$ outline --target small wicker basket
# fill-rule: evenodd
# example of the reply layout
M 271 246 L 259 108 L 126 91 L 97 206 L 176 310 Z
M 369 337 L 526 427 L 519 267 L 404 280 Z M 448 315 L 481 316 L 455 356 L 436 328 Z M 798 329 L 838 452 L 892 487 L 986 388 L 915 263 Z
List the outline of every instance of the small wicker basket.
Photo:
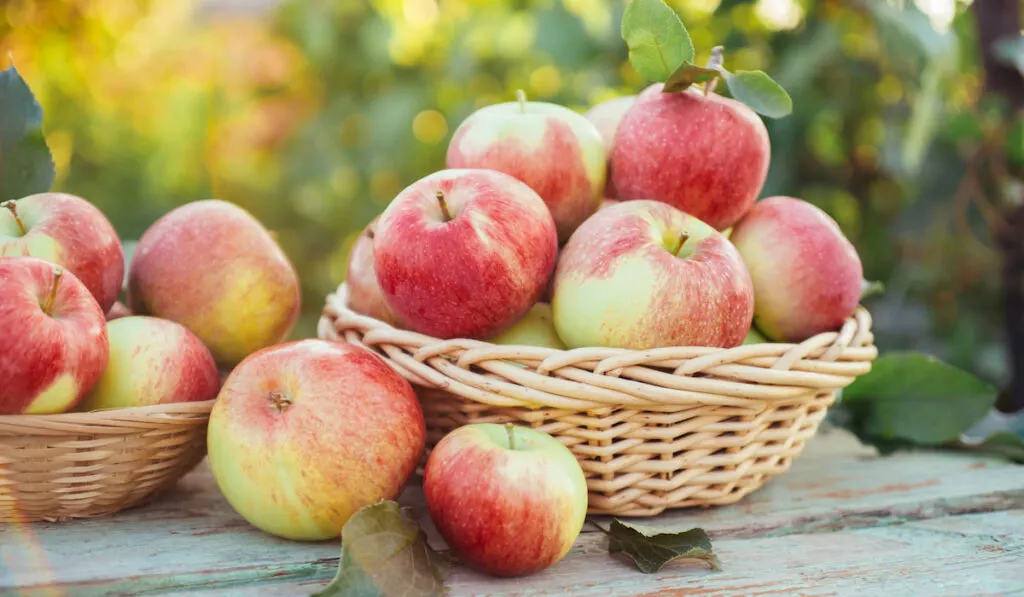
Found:
M 144 503 L 171 485 L 200 462 L 207 452 L 205 440 L 208 419 L 215 400 L 210 400 L 80 413 L 65 413 L 49 415 L 0 415 L 0 522 L 58 521 L 107 515 Z
M 317 331 L 320 338 L 362 345 L 378 353 L 415 386 L 422 402 L 428 431 L 428 449 L 456 426 L 479 422 L 512 422 L 540 429 L 556 437 L 576 454 L 588 481 L 590 513 L 650 517 L 671 508 L 732 504 L 763 485 L 768 479 L 785 471 L 816 431 L 838 391 L 869 370 L 878 350 L 874 347 L 870 314 L 861 306 L 839 331 L 819 334 L 799 344 L 765 343 L 730 348 L 674 347 L 642 351 L 602 348 L 564 349 L 498 345 L 466 339 L 443 340 L 400 329 L 349 309 L 345 284 L 327 298 Z

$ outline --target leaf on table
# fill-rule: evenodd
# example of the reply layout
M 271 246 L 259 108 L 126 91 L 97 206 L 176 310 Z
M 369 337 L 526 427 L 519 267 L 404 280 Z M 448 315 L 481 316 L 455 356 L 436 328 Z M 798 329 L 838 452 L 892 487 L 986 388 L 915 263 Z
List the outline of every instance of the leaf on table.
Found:
M 875 359 L 870 372 L 860 376 L 843 391 L 842 407 L 850 413 L 847 425 L 862 441 L 884 445 L 904 443 L 935 446 L 954 441 L 973 423 L 983 417 L 995 401 L 997 390 L 979 377 L 927 355 L 910 352 L 892 352 Z
M 621 23 L 621 35 L 628 48 L 630 63 L 639 75 L 650 81 L 663 82 L 685 62 L 693 59 L 694 48 L 689 34 L 678 15 L 662 0 L 630 0 L 624 11 Z
M 694 84 L 701 83 L 706 83 L 721 75 L 719 69 L 703 67 L 684 61 L 682 65 L 668 77 L 663 88 L 663 92 L 670 93 L 682 91 Z
M 790 114 L 793 107 L 792 100 L 788 93 L 776 82 L 764 72 L 757 70 L 742 70 L 732 73 L 723 69 L 722 74 L 732 97 L 759 113 L 770 118 L 781 118 Z
M 960 444 L 964 449 L 1001 456 L 1015 463 L 1024 464 L 1024 439 L 1013 433 L 1009 432 L 1001 432 L 992 435 L 979 445 L 973 446 L 968 446 Z
M 52 186 L 55 174 L 55 166 L 42 132 L 42 110 L 28 86 L 13 65 L 0 73 L 0 201 L 20 198 L 36 193 L 48 191 Z
M 609 554 L 622 553 L 629 557 L 642 572 L 650 574 L 659 571 L 669 562 L 680 559 L 698 559 L 707 563 L 715 570 L 721 570 L 718 559 L 714 554 L 710 538 L 703 529 L 697 528 L 676 532 L 662 532 L 654 528 L 626 523 L 614 518 L 607 533 L 609 537 Z
M 352 516 L 342 529 L 342 549 L 338 572 L 332 582 L 312 597 L 438 597 L 445 594 L 444 581 L 448 563 L 428 545 L 425 535 L 419 525 L 395 501 L 382 501 L 375 504 L 363 507 Z

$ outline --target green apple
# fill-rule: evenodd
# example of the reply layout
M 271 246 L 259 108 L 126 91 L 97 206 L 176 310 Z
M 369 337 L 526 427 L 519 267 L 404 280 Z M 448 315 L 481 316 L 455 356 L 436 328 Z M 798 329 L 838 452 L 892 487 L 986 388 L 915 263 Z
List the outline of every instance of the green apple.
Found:
M 509 328 L 491 339 L 493 344 L 547 347 L 555 349 L 565 349 L 566 347 L 559 337 L 554 327 L 551 305 L 547 303 L 539 302 L 534 304 L 524 317 L 519 320 Z

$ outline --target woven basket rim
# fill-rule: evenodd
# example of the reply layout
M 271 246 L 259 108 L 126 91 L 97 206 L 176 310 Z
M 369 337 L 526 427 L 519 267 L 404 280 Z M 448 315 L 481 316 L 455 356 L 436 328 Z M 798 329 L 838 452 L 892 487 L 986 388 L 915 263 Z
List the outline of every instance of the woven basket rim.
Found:
M 442 339 L 404 329 L 352 310 L 347 303 L 347 284 L 343 281 L 334 293 L 328 293 L 318 326 L 318 337 L 359 344 L 375 350 L 413 384 L 445 390 L 491 406 L 528 406 L 588 411 L 595 408 L 706 405 L 759 407 L 769 402 L 805 396 L 808 391 L 843 388 L 869 369 L 878 352 L 871 329 L 871 315 L 861 304 L 838 330 L 820 333 L 799 343 L 766 342 L 729 348 L 679 346 L 640 350 L 595 347 L 561 349 L 531 346 L 499 345 L 476 339 Z
M 63 434 L 129 434 L 164 426 L 190 426 L 203 423 L 207 420 L 216 402 L 215 398 L 211 400 L 167 403 L 161 404 L 96 410 L 92 411 L 45 414 L 26 414 L 0 415 L 0 436 L 41 436 Z

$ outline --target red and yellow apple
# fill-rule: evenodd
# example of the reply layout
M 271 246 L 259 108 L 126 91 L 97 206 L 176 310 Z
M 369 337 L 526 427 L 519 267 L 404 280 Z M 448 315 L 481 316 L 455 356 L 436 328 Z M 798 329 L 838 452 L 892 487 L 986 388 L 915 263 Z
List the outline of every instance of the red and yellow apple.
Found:
M 131 311 L 125 304 L 120 301 L 116 301 L 112 307 L 107 311 L 106 316 L 107 321 L 111 321 L 132 315 Z
M 115 302 L 121 290 L 124 274 L 124 254 L 120 240 L 114 228 L 100 210 L 84 199 L 66 193 L 46 192 L 0 203 L 0 256 L 34 256 L 61 266 L 75 276 L 92 294 L 103 312 L 107 312 Z
M 0 257 L 0 386 L 0 414 L 46 414 L 64 412 L 76 406 L 98 380 L 107 362 L 109 346 L 103 312 L 90 292 L 71 272 L 50 262 L 34 257 Z
M 570 450 L 548 434 L 530 428 L 492 424 L 470 424 L 458 428 L 446 435 L 431 452 L 425 467 L 423 486 L 428 513 L 439 533 L 454 553 L 471 567 L 494 576 L 518 576 L 530 574 L 549 567 L 564 557 L 581 531 L 588 507 L 587 485 L 581 466 Z
M 755 112 L 738 101 L 693 87 L 681 92 L 663 93 L 663 83 L 656 83 L 643 91 L 620 121 L 611 160 L 611 177 L 618 198 L 624 200 L 655 200 L 664 202 L 701 220 L 718 230 L 729 228 L 747 212 L 760 194 L 768 173 L 770 154 L 769 138 L 764 124 Z
M 346 521 L 360 508 L 383 499 L 396 499 L 413 473 L 425 449 L 425 423 L 418 399 L 410 384 L 373 352 L 355 345 L 313 339 L 290 342 L 263 349 L 247 357 L 231 372 L 221 389 L 210 417 L 207 445 L 211 470 L 218 486 L 232 507 L 252 525 L 270 534 L 293 540 L 322 540 L 338 538 Z
M 595 125 L 603 141 L 608 159 L 613 154 L 615 138 L 619 124 L 626 113 L 636 100 L 636 95 L 628 95 L 614 98 L 594 105 L 583 115 Z M 615 198 L 617 195 L 610 175 L 606 175 L 606 184 L 604 194 L 606 198 Z
M 187 327 L 207 345 L 219 365 L 229 367 L 255 351 L 280 342 L 289 334 L 297 319 L 300 306 L 300 287 L 296 272 L 269 232 L 249 212 L 231 203 L 218 200 L 201 200 L 175 208 L 156 221 L 141 237 L 133 253 L 128 276 L 128 305 L 133 313 L 169 319 Z
M 730 347 L 740 345 L 750 327 L 754 306 L 754 292 L 751 279 L 736 249 L 720 233 L 702 221 L 663 202 L 635 200 L 603 209 L 584 223 L 563 250 L 556 271 L 552 306 L 556 330 L 560 338 L 571 348 L 593 346 L 644 349 L 669 346 L 701 346 Z
M 398 327 L 403 327 L 400 321 L 386 301 L 380 287 L 374 267 L 373 251 L 377 218 L 373 219 L 364 229 L 356 241 L 348 257 L 346 276 L 347 298 L 348 306 L 356 312 L 372 317 Z
M 819 333 L 839 329 L 847 318 L 853 314 L 859 303 L 863 278 L 862 264 L 856 250 L 833 219 L 817 206 L 797 198 L 778 196 L 758 201 L 748 215 L 737 224 L 731 236 L 731 241 L 742 256 L 750 273 L 755 291 L 754 323 L 767 338 L 777 341 L 799 342 Z
M 543 201 L 530 187 L 512 176 L 493 170 L 443 170 L 426 176 L 400 192 L 379 217 L 374 240 L 374 266 L 383 295 L 395 314 L 411 329 L 436 337 L 485 339 L 503 331 L 525 315 L 540 296 L 554 268 L 558 246 L 554 221 Z
M 530 186 L 546 203 L 554 219 L 558 232 L 559 241 L 564 243 L 578 226 L 598 209 L 606 181 L 606 154 L 600 134 L 594 125 L 582 115 L 563 106 L 545 102 L 526 101 L 522 96 L 520 101 L 487 106 L 471 114 L 454 133 L 447 152 L 447 167 L 453 169 L 494 169 L 513 176 Z
M 108 322 L 109 359 L 100 379 L 76 409 L 82 411 L 98 410 L 183 402 L 213 400 L 217 395 L 220 383 L 218 370 L 211 354 L 199 338 L 183 326 L 172 321 L 146 316 L 127 316 Z
M 554 327 L 551 307 L 549 303 L 539 302 L 529 309 L 526 315 L 510 327 L 491 339 L 490 342 L 494 344 L 544 347 L 558 349 L 566 349 L 565 345 L 558 336 Z

